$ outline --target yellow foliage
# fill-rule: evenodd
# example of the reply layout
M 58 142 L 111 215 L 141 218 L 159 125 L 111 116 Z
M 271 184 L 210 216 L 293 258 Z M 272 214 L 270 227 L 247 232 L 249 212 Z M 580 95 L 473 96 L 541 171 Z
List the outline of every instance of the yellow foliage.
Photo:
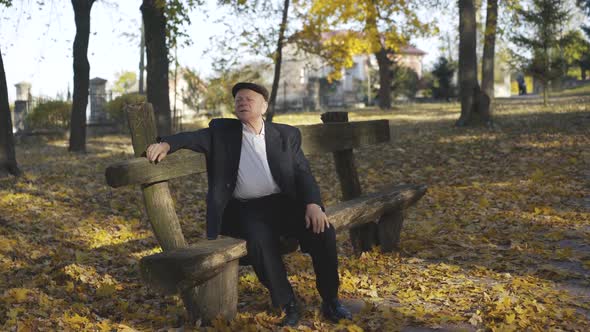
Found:
M 90 322 L 86 317 L 81 316 L 76 313 L 72 314 L 68 313 L 64 313 L 63 320 L 62 320 L 67 327 L 73 329 L 80 330 L 84 329 L 86 325 Z
M 29 289 L 23 288 L 14 288 L 7 290 L 3 296 L 5 298 L 9 299 L 9 301 L 14 301 L 12 302 L 18 303 L 25 302 L 28 298 L 31 291 Z
M 328 75 L 328 80 L 340 79 L 343 69 L 351 67 L 353 63 L 353 56 L 361 54 L 373 54 L 382 49 L 392 50 L 396 52 L 409 41 L 411 37 L 423 36 L 435 31 L 433 20 L 425 22 L 419 19 L 416 8 L 424 3 L 411 0 L 401 1 L 381 0 L 377 1 L 363 0 L 358 1 L 338 0 L 329 1 L 313 0 L 310 9 L 303 17 L 304 24 L 302 31 L 299 35 L 301 39 L 312 45 L 311 49 L 322 56 L 332 68 L 332 72 Z

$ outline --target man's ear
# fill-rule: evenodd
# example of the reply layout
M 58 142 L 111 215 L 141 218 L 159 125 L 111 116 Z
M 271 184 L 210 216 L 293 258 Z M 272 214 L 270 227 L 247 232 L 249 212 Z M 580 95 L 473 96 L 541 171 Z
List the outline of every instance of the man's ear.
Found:
M 262 113 L 263 115 L 267 113 L 266 112 L 268 111 L 268 106 L 269 106 L 268 102 L 264 101 L 264 109 Z

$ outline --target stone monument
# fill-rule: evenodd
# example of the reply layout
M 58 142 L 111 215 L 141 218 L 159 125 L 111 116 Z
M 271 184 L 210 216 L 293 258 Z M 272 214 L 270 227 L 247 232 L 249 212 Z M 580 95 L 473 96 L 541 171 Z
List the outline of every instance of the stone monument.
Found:
M 107 114 L 105 109 L 105 105 L 107 100 L 106 90 L 106 86 L 107 80 L 97 77 L 89 81 L 90 110 L 89 123 L 103 123 L 107 121 Z
M 15 103 L 13 125 L 17 132 L 23 131 L 27 129 L 26 121 L 26 117 L 30 110 L 31 104 L 31 84 L 27 82 L 21 82 L 16 84 L 15 83 L 16 91 L 16 98 Z

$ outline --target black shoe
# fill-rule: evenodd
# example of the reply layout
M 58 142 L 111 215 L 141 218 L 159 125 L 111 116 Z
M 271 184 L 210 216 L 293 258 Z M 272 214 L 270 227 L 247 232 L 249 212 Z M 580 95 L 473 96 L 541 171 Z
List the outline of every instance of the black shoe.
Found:
M 299 321 L 300 317 L 300 312 L 298 306 L 298 305 L 295 299 L 291 299 L 287 304 L 282 307 L 284 314 L 285 312 L 285 317 L 281 323 L 280 325 L 283 326 L 296 326 Z
M 338 299 L 335 299 L 330 301 L 325 301 L 322 303 L 321 310 L 324 317 L 329 320 L 335 323 L 342 319 L 352 320 L 352 315 L 349 310 L 342 305 Z

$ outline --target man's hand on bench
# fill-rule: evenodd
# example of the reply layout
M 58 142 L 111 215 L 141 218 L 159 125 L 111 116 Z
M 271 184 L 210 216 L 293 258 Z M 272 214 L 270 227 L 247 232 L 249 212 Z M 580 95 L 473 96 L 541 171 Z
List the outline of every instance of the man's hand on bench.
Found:
M 306 228 L 310 228 L 311 225 L 313 233 L 322 233 L 326 229 L 330 227 L 326 214 L 324 213 L 319 205 L 312 203 L 311 204 L 307 204 L 305 216 L 306 224 Z
M 162 143 L 152 144 L 148 147 L 146 151 L 146 155 L 147 159 L 151 162 L 157 162 L 155 163 L 162 161 L 166 156 L 170 150 L 170 146 L 169 144 L 165 142 L 160 142 Z

